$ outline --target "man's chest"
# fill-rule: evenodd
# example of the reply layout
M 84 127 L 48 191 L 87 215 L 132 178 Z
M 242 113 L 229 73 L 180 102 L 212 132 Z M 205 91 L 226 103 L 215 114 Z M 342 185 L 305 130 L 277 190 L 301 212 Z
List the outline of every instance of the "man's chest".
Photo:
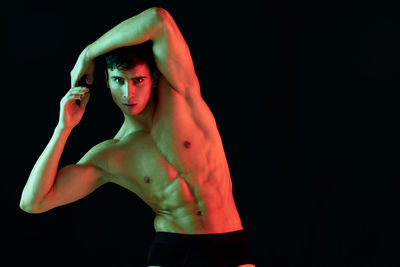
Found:
M 179 176 L 191 180 L 204 174 L 215 162 L 216 157 L 224 158 L 223 149 L 213 115 L 201 98 L 196 101 L 189 101 L 180 95 L 176 95 L 170 89 L 167 94 L 161 90 L 159 102 L 156 109 L 151 130 L 147 132 L 142 132 L 128 136 L 119 142 L 114 154 L 110 154 L 108 166 L 120 179 L 120 183 L 126 183 L 126 185 L 150 187 L 152 185 L 166 186 Z
M 207 105 L 200 96 L 183 96 L 176 92 L 170 88 L 165 88 L 161 86 L 159 89 L 159 99 L 155 113 L 151 132 L 151 136 L 157 149 L 168 161 L 178 169 L 188 168 L 194 161 L 198 161 L 203 155 L 202 154 L 206 149 L 206 143 L 219 142 L 220 138 L 216 125 L 214 117 Z
M 137 193 L 137 190 L 144 189 L 150 189 L 165 188 L 178 177 L 190 179 L 195 174 L 202 172 L 206 164 L 203 162 L 206 157 L 204 149 L 208 146 L 204 142 L 200 142 L 196 136 L 198 133 L 192 132 L 192 138 L 174 139 L 170 137 L 164 137 L 165 139 L 155 139 L 148 133 L 137 133 L 127 137 L 119 142 L 114 149 L 110 150 L 107 163 L 109 172 L 111 173 L 115 183 L 119 184 Z

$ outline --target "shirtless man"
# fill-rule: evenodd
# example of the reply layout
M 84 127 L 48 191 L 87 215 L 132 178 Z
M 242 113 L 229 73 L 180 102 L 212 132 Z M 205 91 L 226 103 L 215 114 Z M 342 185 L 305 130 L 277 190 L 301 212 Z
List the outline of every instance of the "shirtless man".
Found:
M 231 179 L 222 143 L 213 115 L 201 96 L 199 84 L 188 47 L 171 15 L 163 8 L 150 8 L 135 16 L 124 21 L 113 28 L 83 50 L 71 72 L 71 88 L 61 100 L 59 121 L 50 141 L 34 166 L 22 194 L 20 206 L 24 211 L 31 213 L 41 213 L 51 209 L 83 198 L 105 183 L 111 182 L 120 185 L 136 194 L 155 211 L 154 227 L 157 234 L 148 254 L 148 266 L 254 266 L 254 261 L 233 199 Z M 80 79 L 86 77 L 87 84 L 92 84 L 96 57 L 108 55 L 118 63 L 106 68 L 106 80 L 115 104 L 122 110 L 124 122 L 114 138 L 100 143 L 91 148 L 78 162 L 59 169 L 59 161 L 66 142 L 73 128 L 80 122 L 90 97 L 89 89 L 77 86 Z M 151 63 L 134 56 L 125 56 L 136 52 L 123 51 L 142 46 L 149 42 L 156 71 L 152 70 Z M 127 58 L 130 63 L 119 62 Z

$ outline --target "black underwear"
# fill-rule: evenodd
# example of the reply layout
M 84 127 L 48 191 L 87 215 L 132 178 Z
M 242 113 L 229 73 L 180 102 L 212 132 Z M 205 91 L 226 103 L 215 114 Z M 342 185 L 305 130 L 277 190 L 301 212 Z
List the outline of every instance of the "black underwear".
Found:
M 166 232 L 156 232 L 155 237 L 149 251 L 147 263 L 148 266 L 178 267 L 236 267 L 243 264 L 255 264 L 253 253 L 243 229 L 238 231 L 219 234 L 203 234 L 195 235 L 170 233 Z

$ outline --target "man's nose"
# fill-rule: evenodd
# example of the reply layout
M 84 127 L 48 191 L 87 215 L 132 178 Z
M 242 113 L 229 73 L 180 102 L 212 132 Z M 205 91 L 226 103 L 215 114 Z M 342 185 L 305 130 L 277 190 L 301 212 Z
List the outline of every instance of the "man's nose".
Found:
M 124 93 L 123 97 L 129 99 L 134 98 L 136 92 L 135 87 L 131 81 L 126 84 L 124 89 Z

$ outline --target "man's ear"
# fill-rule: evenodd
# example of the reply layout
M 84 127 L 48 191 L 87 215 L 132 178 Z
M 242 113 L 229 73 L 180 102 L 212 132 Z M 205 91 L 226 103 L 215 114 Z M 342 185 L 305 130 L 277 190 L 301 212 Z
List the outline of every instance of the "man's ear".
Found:
M 110 88 L 109 83 L 108 74 L 107 70 L 104 70 L 106 84 L 108 88 Z

